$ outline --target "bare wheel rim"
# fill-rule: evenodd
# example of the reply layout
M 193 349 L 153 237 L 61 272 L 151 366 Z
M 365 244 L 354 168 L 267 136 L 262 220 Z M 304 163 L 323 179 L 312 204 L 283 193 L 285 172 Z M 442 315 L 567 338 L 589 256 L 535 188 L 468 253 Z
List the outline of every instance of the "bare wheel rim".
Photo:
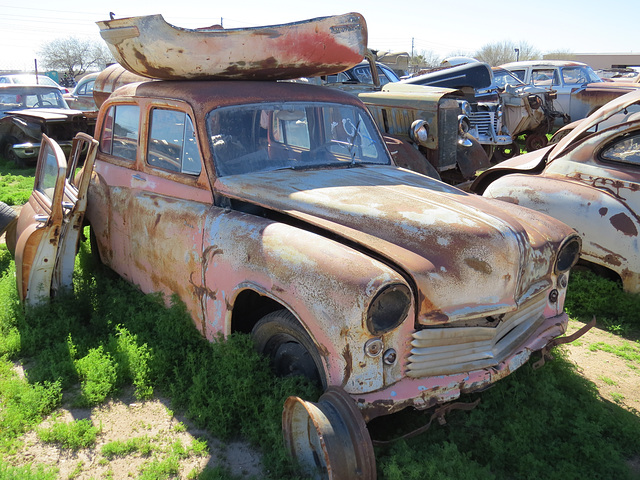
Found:
M 285 403 L 283 414 L 283 432 L 287 448 L 307 474 L 313 478 L 334 480 L 353 479 L 372 480 L 376 478 L 376 466 L 372 443 L 363 418 L 354 401 L 343 389 L 336 387 L 329 387 L 316 403 L 306 401 L 296 397 L 289 397 Z

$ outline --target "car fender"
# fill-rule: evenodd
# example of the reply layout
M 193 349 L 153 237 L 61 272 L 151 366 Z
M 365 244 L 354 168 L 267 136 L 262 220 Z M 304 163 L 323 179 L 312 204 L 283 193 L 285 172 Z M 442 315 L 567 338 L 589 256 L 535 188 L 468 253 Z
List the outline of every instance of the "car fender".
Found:
M 414 328 L 412 305 L 404 322 L 394 330 L 383 335 L 375 335 L 366 328 L 366 315 L 369 304 L 380 289 L 389 284 L 406 283 L 401 275 L 390 267 L 363 252 L 317 233 L 295 226 L 236 211 L 229 210 L 221 214 L 209 215 L 205 226 L 203 259 L 204 292 L 203 301 L 206 312 L 205 336 L 212 339 L 218 331 L 229 332 L 234 301 L 243 290 L 251 289 L 280 303 L 295 315 L 315 343 L 324 365 L 328 385 L 339 385 L 351 393 L 377 390 L 385 384 L 385 374 L 395 377 L 402 366 L 383 367 L 382 355 L 371 357 L 365 353 L 365 342 L 375 338 L 380 338 L 385 346 L 395 345 L 398 352 L 397 358 L 404 358 L 406 346 L 399 340 L 411 335 L 405 330 Z
M 484 192 L 483 196 L 499 199 L 518 204 L 549 215 L 574 228 L 582 238 L 582 259 L 605 267 L 619 274 L 627 290 L 633 285 L 633 290 L 639 290 L 640 286 L 631 272 L 640 270 L 640 255 L 638 249 L 638 232 L 640 232 L 640 222 L 638 217 L 625 203 L 608 191 L 595 188 L 587 184 L 558 178 L 537 175 L 511 174 L 502 177 L 490 184 Z M 607 240 L 607 248 L 599 241 L 605 236 L 615 241 Z

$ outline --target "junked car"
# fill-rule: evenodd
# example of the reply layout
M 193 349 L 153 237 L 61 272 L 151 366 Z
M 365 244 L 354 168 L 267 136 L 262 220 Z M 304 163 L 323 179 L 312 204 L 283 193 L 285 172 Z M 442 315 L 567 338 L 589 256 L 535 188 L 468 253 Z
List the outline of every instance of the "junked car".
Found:
M 559 127 L 570 122 L 583 119 L 608 102 L 626 93 L 640 89 L 640 84 L 636 83 L 612 82 L 604 82 L 589 65 L 579 62 L 555 60 L 537 60 L 531 61 L 512 62 L 500 66 L 512 72 L 525 83 L 554 90 L 558 94 L 555 101 L 556 109 L 564 115 L 556 117 L 555 126 Z
M 626 291 L 640 293 L 640 254 L 638 243 L 640 198 L 640 91 L 635 91 L 615 99 L 575 125 L 573 129 L 566 131 L 557 144 L 506 161 L 481 174 L 472 185 L 472 190 L 488 198 L 494 198 L 520 205 L 548 214 L 575 228 L 582 238 L 582 250 L 580 263 L 602 274 L 619 280 Z
M 326 390 L 317 403 L 290 396 L 283 410 L 283 433 L 290 452 L 313 478 L 376 479 L 375 456 L 365 422 L 406 408 L 435 409 L 467 392 L 481 391 L 523 365 L 538 350 L 544 355 L 550 346 L 570 340 L 563 336 L 568 320 L 563 307 L 569 272 L 579 255 L 580 238 L 570 227 L 548 216 L 511 204 L 473 195 L 429 177 L 396 166 L 370 113 L 356 96 L 324 87 L 283 82 L 161 80 L 129 84 L 116 89 L 99 108 L 95 138 L 100 141 L 94 161 L 87 158 L 73 194 L 67 194 L 63 153 L 54 147 L 41 154 L 31 210 L 19 217 L 15 267 L 21 271 L 21 299 L 43 301 L 39 292 L 50 293 L 57 266 L 68 264 L 74 250 L 66 244 L 65 232 L 54 236 L 67 211 L 77 215 L 66 224 L 77 226 L 83 212 L 81 202 L 64 207 L 66 197 L 87 198 L 85 221 L 90 225 L 92 242 L 102 262 L 143 291 L 178 295 L 201 333 L 209 339 L 235 332 L 251 333 L 259 350 L 270 358 L 278 375 L 303 374 Z M 40 231 L 42 241 L 27 248 L 26 232 Z M 40 264 L 56 265 L 51 276 L 40 278 Z M 62 250 L 65 259 L 51 262 Z M 124 38 L 119 30 L 111 38 Z
M 554 106 L 554 101 L 557 97 L 555 91 L 544 88 L 526 84 L 511 72 L 499 67 L 492 67 L 493 80 L 492 87 L 497 89 L 502 107 L 503 121 L 507 128 L 514 138 L 525 134 L 525 146 L 528 152 L 546 146 L 548 142 L 546 135 L 552 131 L 555 120 L 560 114 Z M 511 154 L 519 153 L 519 148 L 511 148 Z
M 14 162 L 17 166 L 25 166 L 37 160 L 43 134 L 47 135 L 58 143 L 66 154 L 70 152 L 74 135 L 79 132 L 92 133 L 93 121 L 85 116 L 81 111 L 70 109 L 56 87 L 37 85 L 18 85 L 2 84 L 0 88 L 0 151 L 3 157 Z
M 36 85 L 53 86 L 59 89 L 64 94 L 70 92 L 67 88 L 62 86 L 50 77 L 45 75 L 25 74 L 9 74 L 0 76 L 0 84 L 9 84 L 32 85 Z
M 98 75 L 97 71 L 96 73 L 91 73 L 86 75 L 80 79 L 72 91 L 63 95 L 70 108 L 86 111 L 98 110 L 93 95 L 94 82 Z

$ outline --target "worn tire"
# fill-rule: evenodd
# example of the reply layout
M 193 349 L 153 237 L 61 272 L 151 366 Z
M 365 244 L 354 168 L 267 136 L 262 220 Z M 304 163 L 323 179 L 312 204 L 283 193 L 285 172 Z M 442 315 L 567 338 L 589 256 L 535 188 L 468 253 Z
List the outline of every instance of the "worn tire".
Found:
M 16 211 L 12 207 L 8 205 L 3 202 L 0 202 L 0 235 L 4 233 L 9 227 L 13 222 L 17 222 L 18 215 Z
M 6 160 L 13 162 L 17 167 L 22 168 L 26 167 L 24 160 L 20 158 L 11 150 L 11 146 L 19 142 L 15 137 L 9 136 L 5 141 L 3 149 L 2 154 Z
M 520 149 L 519 145 L 515 142 L 511 144 L 502 146 L 496 146 L 492 160 L 493 163 L 498 163 L 515 156 L 520 154 Z
M 326 380 L 320 357 L 314 344 L 310 337 L 294 316 L 288 310 L 278 310 L 264 316 L 253 328 L 251 334 L 258 352 L 269 358 L 275 374 L 282 377 L 303 376 L 322 388 L 326 388 Z

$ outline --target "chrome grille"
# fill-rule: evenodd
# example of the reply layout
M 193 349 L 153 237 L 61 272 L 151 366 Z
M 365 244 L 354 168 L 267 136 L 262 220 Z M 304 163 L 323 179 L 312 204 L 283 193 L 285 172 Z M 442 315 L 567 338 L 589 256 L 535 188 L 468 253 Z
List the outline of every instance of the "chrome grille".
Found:
M 411 344 L 412 348 L 407 363 L 407 376 L 416 378 L 434 375 L 443 375 L 467 372 L 496 365 L 503 360 L 537 328 L 544 320 L 543 314 L 547 299 L 545 293 L 530 300 L 516 311 L 506 315 L 496 327 L 461 327 L 427 328 L 414 332 Z
M 478 112 L 472 112 L 469 118 L 470 118 L 471 127 L 476 129 L 479 135 L 486 135 L 492 137 L 499 131 L 498 118 L 495 112 L 487 111 L 480 111 Z

